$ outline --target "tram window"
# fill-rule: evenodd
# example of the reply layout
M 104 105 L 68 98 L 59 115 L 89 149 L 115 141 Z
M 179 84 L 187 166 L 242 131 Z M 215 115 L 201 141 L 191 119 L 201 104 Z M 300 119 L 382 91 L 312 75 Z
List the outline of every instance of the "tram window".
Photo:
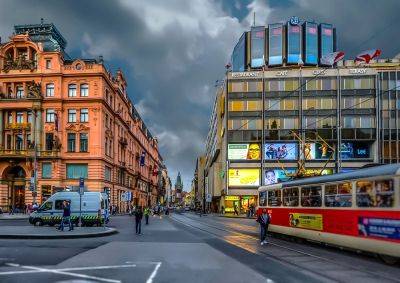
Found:
M 299 204 L 299 189 L 297 188 L 288 188 L 283 190 L 283 205 L 286 206 L 298 206 Z
M 376 201 L 375 206 L 378 207 L 392 207 L 394 202 L 394 192 L 393 181 L 391 180 L 386 180 L 382 181 L 375 181 Z
M 263 192 L 259 192 L 259 206 L 266 206 L 267 204 L 267 194 L 264 190 Z
M 268 191 L 268 206 L 274 206 L 272 207 L 281 206 L 281 190 L 275 190 L 271 191 Z
M 325 206 L 330 207 L 351 207 L 352 205 L 352 184 L 350 183 L 341 183 L 343 184 L 335 185 L 326 185 L 325 188 Z
M 369 181 L 358 181 L 356 184 L 357 190 L 356 199 L 358 208 L 359 207 L 373 207 L 375 202 L 375 195 L 373 191 L 373 182 Z
M 394 201 L 394 193 L 393 180 L 383 180 L 379 181 L 374 181 L 376 182 L 368 181 L 361 181 L 357 182 L 357 205 L 360 207 L 393 207 Z
M 304 207 L 320 207 L 322 203 L 322 198 L 321 196 L 322 190 L 320 186 L 313 186 L 311 187 L 305 187 L 301 188 L 301 205 Z

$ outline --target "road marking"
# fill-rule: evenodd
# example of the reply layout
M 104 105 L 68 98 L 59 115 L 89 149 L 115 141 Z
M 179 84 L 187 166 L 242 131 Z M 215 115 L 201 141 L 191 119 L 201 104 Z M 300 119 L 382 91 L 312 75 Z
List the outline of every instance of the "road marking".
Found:
M 121 281 L 120 280 L 116 280 L 87 275 L 75 273 L 65 272 L 66 271 L 61 271 L 54 269 L 48 269 L 31 266 L 22 266 L 22 265 L 19 267 L 26 269 L 28 269 L 40 272 L 45 272 L 57 274 L 64 275 L 81 278 L 97 280 L 102 282 L 117 283 L 121 283 Z
M 162 263 L 160 262 L 158 262 L 155 267 L 149 278 L 147 279 L 146 283 L 152 283 L 153 281 L 153 280 L 157 274 L 158 270 L 160 267 Z
M 35 273 L 52 273 L 71 276 L 81 278 L 98 280 L 99 281 L 113 283 L 120 283 L 120 280 L 116 280 L 87 275 L 76 273 L 67 272 L 70 271 L 96 270 L 112 269 L 121 268 L 131 268 L 136 267 L 136 264 L 124 265 L 99 266 L 75 267 L 70 268 L 52 269 L 40 268 L 32 266 L 22 266 L 18 264 L 12 263 L 7 263 L 8 266 L 14 267 L 18 267 L 26 269 L 30 269 L 31 270 L 17 271 L 0 272 L 0 276 L 3 275 L 11 275 Z

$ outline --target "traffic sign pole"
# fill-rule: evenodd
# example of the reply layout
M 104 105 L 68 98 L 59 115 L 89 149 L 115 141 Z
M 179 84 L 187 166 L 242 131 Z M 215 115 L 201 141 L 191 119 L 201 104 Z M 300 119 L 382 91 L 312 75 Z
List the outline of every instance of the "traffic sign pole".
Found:
M 79 222 L 78 226 L 81 227 L 82 225 L 82 196 L 84 193 L 84 179 L 82 176 L 79 180 L 79 189 L 80 201 L 79 218 Z

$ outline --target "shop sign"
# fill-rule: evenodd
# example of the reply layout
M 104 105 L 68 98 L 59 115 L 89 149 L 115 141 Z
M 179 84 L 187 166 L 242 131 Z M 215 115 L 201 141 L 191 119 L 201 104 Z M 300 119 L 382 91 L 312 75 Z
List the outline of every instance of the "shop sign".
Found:
M 261 74 L 258 72 L 235 72 L 237 73 L 232 73 L 232 77 L 234 78 L 243 77 L 257 77 Z
M 313 214 L 293 213 L 289 213 L 289 224 L 291 227 L 309 229 L 322 231 L 323 229 L 323 218 L 322 214 Z
M 315 70 L 311 73 L 316 76 L 322 75 L 326 75 L 327 71 L 328 70 L 323 69 L 321 70 Z
M 349 74 L 366 74 L 367 72 L 367 70 L 365 69 L 350 69 L 349 72 Z
M 248 186 L 259 186 L 260 184 L 260 169 L 229 169 L 229 176 L 228 180 L 229 186 L 235 186 L 239 187 Z
M 286 70 L 284 71 L 278 71 L 276 74 L 276 76 L 280 77 L 285 76 L 289 75 L 288 74 L 288 71 Z
M 238 196 L 225 196 L 225 200 L 228 201 L 239 201 L 240 197 Z
M 260 160 L 261 154 L 260 145 L 256 143 L 251 143 L 253 144 L 228 144 L 228 159 L 231 160 Z

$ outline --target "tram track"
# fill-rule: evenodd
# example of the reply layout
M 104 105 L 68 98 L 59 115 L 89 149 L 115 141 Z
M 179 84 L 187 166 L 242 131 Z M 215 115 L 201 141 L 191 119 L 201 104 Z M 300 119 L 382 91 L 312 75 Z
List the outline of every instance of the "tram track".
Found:
M 327 262 L 332 266 L 340 267 L 339 272 L 346 271 L 356 271 L 368 275 L 378 281 L 385 280 L 391 282 L 400 282 L 400 279 L 393 277 L 359 268 L 353 265 L 352 266 L 346 265 L 329 258 L 303 251 L 274 242 L 278 239 L 274 239 L 274 241 L 269 241 L 269 245 L 295 253 L 301 256 L 309 257 L 315 260 Z M 274 259 L 274 260 L 288 264 L 299 268 L 305 270 L 309 273 L 317 275 L 334 282 L 348 282 L 348 280 L 339 280 L 332 276 L 322 272 L 317 271 L 304 265 L 293 262 L 281 256 L 277 256 L 260 249 L 256 252 Z M 223 228 L 212 225 L 201 220 L 200 224 L 210 228 L 218 230 L 227 233 L 254 240 L 258 242 L 259 238 L 252 233 L 245 233 L 234 228 L 228 229 Z M 220 238 L 221 235 L 208 230 L 178 219 L 173 216 L 173 220 L 182 224 L 202 231 Z M 239 243 L 233 243 L 230 241 L 227 242 L 242 248 Z M 195 221 L 192 217 L 181 215 L 190 220 Z

